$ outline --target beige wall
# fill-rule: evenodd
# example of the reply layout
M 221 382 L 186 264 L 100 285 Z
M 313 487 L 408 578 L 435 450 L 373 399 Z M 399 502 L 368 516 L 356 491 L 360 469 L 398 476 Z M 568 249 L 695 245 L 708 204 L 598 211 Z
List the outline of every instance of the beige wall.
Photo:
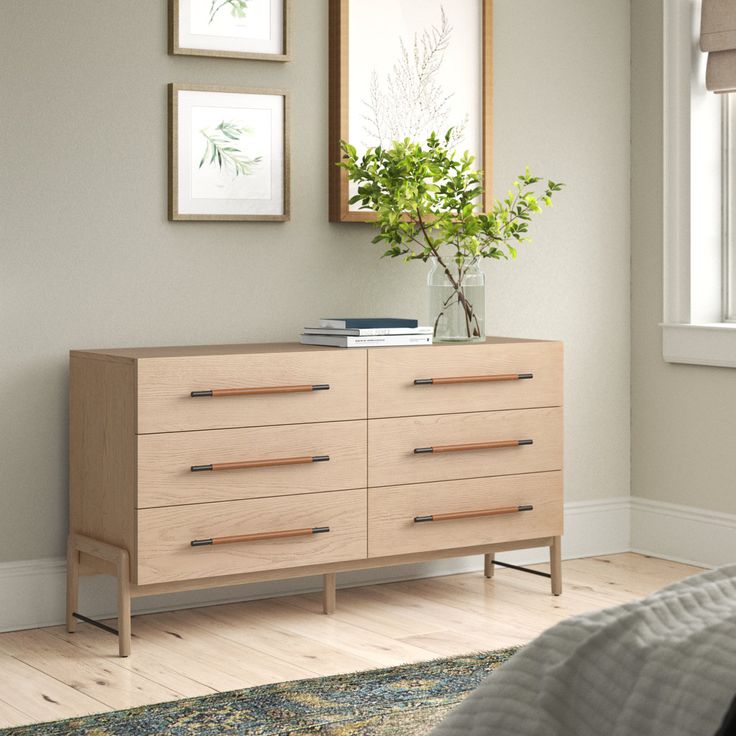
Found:
M 326 219 L 327 0 L 293 0 L 294 62 L 287 65 L 167 56 L 165 0 L 45 2 L 32 13 L 26 3 L 11 0 L 0 7 L 2 212 L 0 219 L 0 378 L 0 561 L 60 556 L 66 532 L 66 352 L 71 347 L 171 344 L 294 339 L 305 320 L 332 313 L 425 314 L 424 266 L 379 260 L 367 227 L 329 224 Z M 516 263 L 489 266 L 488 308 L 490 332 L 562 339 L 566 344 L 566 471 L 568 500 L 595 499 L 629 493 L 629 3 L 625 0 L 496 0 L 496 181 L 501 188 L 527 163 L 536 171 L 569 183 L 556 208 L 542 217 L 535 240 Z M 282 87 L 292 91 L 292 220 L 289 224 L 167 223 L 165 216 L 166 180 L 165 84 L 172 81 Z
M 632 262 L 632 495 L 716 511 L 736 513 L 734 482 L 736 475 L 736 373 L 733 369 L 669 364 L 662 360 L 660 323 L 662 316 L 662 212 L 661 197 L 662 163 L 662 0 L 635 0 L 632 4 Z

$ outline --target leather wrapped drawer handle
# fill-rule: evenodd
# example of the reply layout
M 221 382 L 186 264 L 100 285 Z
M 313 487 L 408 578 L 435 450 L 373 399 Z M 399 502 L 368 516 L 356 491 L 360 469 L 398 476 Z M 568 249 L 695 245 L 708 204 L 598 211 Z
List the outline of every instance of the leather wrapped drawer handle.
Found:
M 432 454 L 490 449 L 494 449 L 530 445 L 534 444 L 532 439 L 521 439 L 519 440 L 505 440 L 490 442 L 468 444 L 446 445 L 414 448 L 414 454 Z
M 533 379 L 533 373 L 517 373 L 515 374 L 504 374 L 477 376 L 444 377 L 436 378 L 422 378 L 414 380 L 414 385 L 433 385 L 452 384 L 513 381 L 518 380 Z
M 262 460 L 243 461 L 237 462 L 196 465 L 191 466 L 191 472 L 232 470 L 290 465 L 305 464 L 320 462 L 325 462 L 330 460 L 330 455 L 317 455 L 315 456 L 308 456 Z
M 315 534 L 326 533 L 330 532 L 330 527 L 314 527 L 312 528 L 307 528 L 279 531 L 258 533 L 246 535 L 232 536 L 193 540 L 190 542 L 190 546 L 194 547 L 259 541 L 284 538 L 310 536 Z
M 510 514 L 528 511 L 533 511 L 533 505 L 520 505 L 518 506 L 497 508 L 495 509 L 459 512 L 421 516 L 414 517 L 414 523 L 441 521 L 470 518 L 485 517 Z
M 219 397 L 242 396 L 273 394 L 292 393 L 303 393 L 317 391 L 330 390 L 330 384 L 313 384 L 311 385 L 279 386 L 273 387 L 255 387 L 247 388 L 215 389 L 196 391 L 192 391 L 190 395 L 195 398 L 210 397 Z

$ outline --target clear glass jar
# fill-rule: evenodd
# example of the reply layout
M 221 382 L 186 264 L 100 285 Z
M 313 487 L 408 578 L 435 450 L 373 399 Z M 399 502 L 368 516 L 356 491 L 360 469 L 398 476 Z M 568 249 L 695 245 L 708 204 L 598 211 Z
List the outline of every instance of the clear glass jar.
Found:
M 478 342 L 485 340 L 485 276 L 479 265 L 478 259 L 468 260 L 459 265 L 453 260 L 443 258 L 443 265 L 435 258 L 431 258 L 432 266 L 427 279 L 429 290 L 430 316 L 434 329 L 434 340 L 441 342 Z

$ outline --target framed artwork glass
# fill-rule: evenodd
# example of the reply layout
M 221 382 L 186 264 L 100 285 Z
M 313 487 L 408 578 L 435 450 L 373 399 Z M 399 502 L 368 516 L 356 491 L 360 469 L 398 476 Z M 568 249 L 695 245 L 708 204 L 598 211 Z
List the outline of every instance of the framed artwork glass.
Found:
M 355 193 L 344 171 L 334 165 L 341 159 L 340 139 L 349 141 L 361 153 L 370 147 L 408 138 L 423 143 L 433 131 L 442 136 L 452 127 L 452 145 L 459 151 L 468 150 L 475 158 L 475 166 L 484 170 L 487 191 L 491 189 L 492 159 L 492 0 L 330 0 L 330 120 L 329 143 L 330 221 L 372 221 L 375 213 L 360 211 L 360 204 L 349 205 L 349 198 Z
M 169 220 L 246 220 L 285 221 L 289 219 L 289 198 L 288 97 L 285 91 L 232 87 L 170 84 L 169 89 Z
M 282 61 L 290 60 L 288 44 L 288 0 L 169 0 L 169 53 L 174 54 Z

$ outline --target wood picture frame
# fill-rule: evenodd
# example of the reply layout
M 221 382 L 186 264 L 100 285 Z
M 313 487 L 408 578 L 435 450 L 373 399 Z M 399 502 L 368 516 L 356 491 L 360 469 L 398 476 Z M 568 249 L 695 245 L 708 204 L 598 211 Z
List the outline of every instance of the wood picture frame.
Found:
M 201 40 L 190 37 L 187 41 L 186 34 L 182 32 L 182 24 L 185 20 L 185 15 L 190 12 L 191 4 L 198 0 L 169 0 L 169 21 L 168 50 L 170 55 L 184 55 L 281 62 L 291 61 L 290 24 L 290 0 L 268 0 L 272 3 L 278 3 L 282 19 L 275 19 L 273 31 L 280 32 L 281 41 L 279 50 L 265 52 L 262 48 L 265 42 L 242 39 L 238 43 L 235 39 L 222 36 L 219 42 L 216 36 L 202 36 Z M 223 1 L 222 6 L 227 5 Z
M 355 210 L 349 206 L 350 188 L 346 172 L 335 165 L 341 158 L 340 139 L 356 144 L 350 137 L 350 68 L 350 4 L 369 0 L 330 0 L 329 9 L 329 175 L 329 219 L 333 222 L 367 222 L 376 220 L 375 213 Z M 482 208 L 487 211 L 492 205 L 493 133 L 493 0 L 449 0 L 448 7 L 457 8 L 460 2 L 478 3 L 480 29 L 480 96 L 478 129 L 480 141 L 478 150 L 473 152 L 482 159 L 479 166 L 484 171 L 486 193 L 483 198 Z M 410 0 L 392 0 L 394 7 Z M 375 3 L 371 3 L 373 10 L 377 14 Z M 442 21 L 445 14 L 442 7 Z
M 208 85 L 168 84 L 168 218 L 172 221 L 288 221 L 290 216 L 290 195 L 289 94 L 284 90 Z M 239 143 L 242 136 L 256 138 L 247 141 L 252 147 L 253 153 Z M 217 127 L 212 122 L 221 118 L 222 122 Z M 233 116 L 222 113 L 233 110 Z M 203 121 L 211 127 L 200 127 Z M 201 156 L 199 166 L 194 162 Z

